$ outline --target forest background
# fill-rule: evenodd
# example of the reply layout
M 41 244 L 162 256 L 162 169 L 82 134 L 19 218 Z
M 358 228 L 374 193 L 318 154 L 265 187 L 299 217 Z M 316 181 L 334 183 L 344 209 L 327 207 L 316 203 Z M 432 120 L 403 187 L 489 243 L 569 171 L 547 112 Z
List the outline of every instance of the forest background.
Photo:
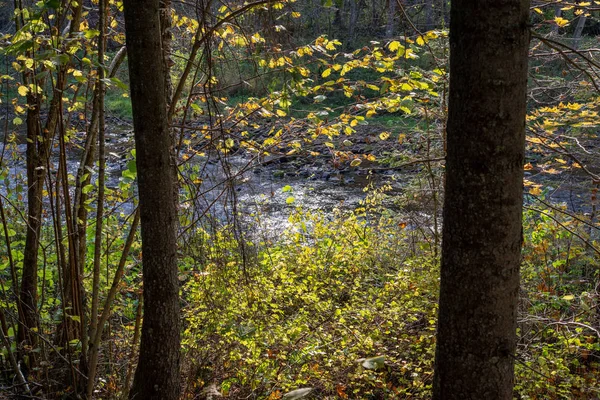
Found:
M 166 98 L 178 179 L 178 276 L 181 304 L 181 377 L 183 398 L 309 398 L 376 399 L 431 398 L 438 300 L 448 82 L 448 24 L 450 4 L 444 0 L 410 1 L 266 1 L 248 3 L 232 1 L 163 2 L 164 57 L 170 68 Z M 1 386 L 4 392 L 39 398 L 120 398 L 128 394 L 137 362 L 143 308 L 136 155 L 134 148 L 123 9 L 121 1 L 46 1 L 0 1 L 2 144 L 0 159 L 0 207 L 2 247 L 0 258 Z M 532 33 L 529 74 L 522 262 L 514 397 L 521 399 L 591 399 L 600 396 L 599 222 L 597 214 L 598 168 L 598 5 L 594 2 L 536 1 L 531 6 Z

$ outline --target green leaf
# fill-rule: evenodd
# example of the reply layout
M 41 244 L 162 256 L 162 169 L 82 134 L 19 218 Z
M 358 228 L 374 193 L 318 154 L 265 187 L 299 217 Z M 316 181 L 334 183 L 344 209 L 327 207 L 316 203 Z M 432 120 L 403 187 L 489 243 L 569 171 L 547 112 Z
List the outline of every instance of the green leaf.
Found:
M 81 320 L 79 316 L 75 315 L 67 315 L 67 317 L 74 321 L 79 322 L 81 322 Z
M 288 192 L 292 191 L 292 187 L 289 185 L 287 185 L 282 188 L 282 192 Z
M 100 31 L 93 29 L 88 29 L 84 31 L 84 35 L 86 39 L 92 39 L 100 35 Z
M 197 114 L 202 114 L 203 112 L 203 111 L 199 105 L 195 103 L 193 103 L 192 102 L 191 107 Z
M 128 85 L 124 83 L 119 79 L 115 77 L 112 77 L 111 79 L 110 77 L 110 81 L 115 84 L 118 88 L 125 90 L 127 90 L 129 89 Z
M 82 188 L 82 193 L 86 194 L 90 192 L 94 189 L 94 186 L 90 184 L 88 184 Z
M 132 174 L 136 174 L 137 173 L 137 169 L 136 162 L 135 160 L 130 160 L 127 164 L 128 171 L 132 173 Z
M 44 6 L 48 8 L 57 9 L 59 9 L 60 5 L 60 0 L 45 0 L 44 2 Z
M 124 170 L 123 172 L 122 170 L 122 176 L 127 179 L 134 180 L 135 180 L 136 176 L 136 174 L 128 170 Z

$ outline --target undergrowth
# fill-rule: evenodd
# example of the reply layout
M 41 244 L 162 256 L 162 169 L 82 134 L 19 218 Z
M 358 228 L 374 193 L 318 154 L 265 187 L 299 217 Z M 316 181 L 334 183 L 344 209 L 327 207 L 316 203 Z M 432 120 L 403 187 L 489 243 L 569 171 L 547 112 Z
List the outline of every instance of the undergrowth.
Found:
M 391 214 L 367 212 L 362 208 L 357 212 L 337 212 L 334 216 L 297 210 L 289 217 L 290 226 L 275 245 L 255 248 L 252 257 L 241 258 L 236 241 L 226 228 L 215 235 L 202 230 L 197 231 L 194 255 L 187 258 L 194 272 L 183 289 L 186 295 L 184 347 L 186 356 L 187 392 L 190 399 L 208 387 L 214 387 L 229 398 L 279 399 L 292 390 L 305 387 L 314 389 L 307 398 L 330 399 L 428 399 L 431 395 L 434 356 L 439 268 L 427 241 Z M 528 213 L 525 218 L 525 240 L 515 395 L 519 399 L 589 399 L 598 397 L 600 386 L 597 379 L 600 357 L 597 333 L 597 302 L 590 292 L 598 278 L 596 260 L 578 238 L 558 226 L 550 217 L 541 219 L 538 213 Z

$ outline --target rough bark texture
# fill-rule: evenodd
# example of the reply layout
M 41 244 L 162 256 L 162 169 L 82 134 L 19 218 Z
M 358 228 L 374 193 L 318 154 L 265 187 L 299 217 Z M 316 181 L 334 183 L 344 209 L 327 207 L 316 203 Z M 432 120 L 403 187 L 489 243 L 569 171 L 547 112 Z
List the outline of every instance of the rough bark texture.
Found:
M 37 264 L 42 215 L 42 196 L 45 173 L 45 159 L 49 148 L 42 139 L 40 124 L 40 100 L 35 96 L 29 93 L 28 97 L 27 126 L 27 156 L 28 212 L 27 216 L 28 220 L 22 271 L 22 281 L 19 298 L 23 312 L 22 320 L 20 321 L 18 334 L 19 342 L 23 342 L 33 348 L 37 345 L 37 337 L 31 330 L 37 327 L 37 302 L 38 298 L 37 283 Z M 43 138 L 48 141 L 48 137 Z
M 434 399 L 512 399 L 514 359 L 516 343 L 516 319 L 521 241 L 522 197 L 526 100 L 529 0 L 453 0 L 451 7 L 451 42 L 449 117 L 447 131 L 446 189 L 445 194 L 439 322 L 434 385 Z
M 169 158 L 170 139 L 167 121 L 167 107 L 165 95 L 165 81 L 159 17 L 159 0 L 129 0 L 124 2 L 125 8 L 126 34 L 129 59 L 130 85 L 135 135 L 140 205 L 143 260 L 144 310 L 139 362 L 129 398 L 140 400 L 166 400 L 179 398 L 179 348 L 180 344 L 178 282 L 177 278 L 176 237 L 177 216 L 175 207 L 176 195 L 172 188 L 176 178 Z

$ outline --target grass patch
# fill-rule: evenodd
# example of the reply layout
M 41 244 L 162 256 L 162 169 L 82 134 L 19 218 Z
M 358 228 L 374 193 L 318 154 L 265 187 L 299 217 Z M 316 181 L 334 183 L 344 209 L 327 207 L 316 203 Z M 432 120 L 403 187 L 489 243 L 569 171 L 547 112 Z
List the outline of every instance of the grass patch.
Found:
M 117 117 L 124 119 L 132 119 L 132 110 L 131 99 L 128 97 L 124 97 L 121 90 L 108 90 L 106 95 L 105 102 L 107 111 Z

